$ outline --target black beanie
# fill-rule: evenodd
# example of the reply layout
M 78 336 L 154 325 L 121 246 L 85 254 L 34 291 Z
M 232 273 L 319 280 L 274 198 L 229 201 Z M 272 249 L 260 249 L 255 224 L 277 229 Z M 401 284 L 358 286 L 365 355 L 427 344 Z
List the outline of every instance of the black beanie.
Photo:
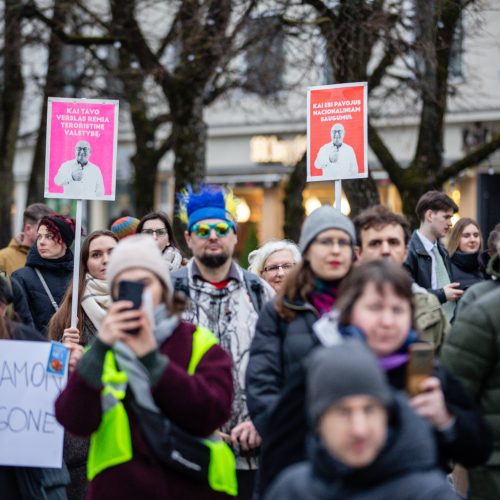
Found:
M 44 217 L 40 220 L 38 227 L 42 225 L 46 225 L 51 229 L 56 230 L 67 247 L 71 246 L 74 240 L 75 236 L 75 220 L 58 214 L 51 214 Z
M 344 397 L 360 395 L 370 396 L 381 402 L 384 406 L 388 407 L 392 404 L 393 398 L 392 390 L 388 384 L 386 377 L 378 365 L 377 360 L 371 351 L 358 341 L 347 341 L 343 344 L 330 347 L 320 347 L 313 351 L 306 361 L 307 379 L 307 408 L 311 422 L 315 424 L 321 415 L 333 404 Z

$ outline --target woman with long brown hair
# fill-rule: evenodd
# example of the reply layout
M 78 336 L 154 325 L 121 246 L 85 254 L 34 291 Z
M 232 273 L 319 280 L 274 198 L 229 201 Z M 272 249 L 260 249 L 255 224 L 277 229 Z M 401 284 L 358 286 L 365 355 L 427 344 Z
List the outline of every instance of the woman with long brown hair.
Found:
M 48 329 L 49 340 L 66 341 L 87 345 L 92 341 L 107 311 L 110 301 L 109 285 L 106 280 L 106 269 L 110 254 L 118 242 L 118 238 L 113 232 L 106 230 L 97 230 L 87 236 L 82 245 L 80 256 L 80 268 L 77 311 L 78 323 L 76 328 L 71 328 L 71 307 L 73 292 L 71 282 L 69 285 L 59 309 L 50 321 Z
M 477 222 L 470 218 L 460 218 L 453 227 L 450 234 L 447 247 L 450 257 L 452 281 L 460 283 L 460 289 L 465 290 L 472 285 L 485 279 L 485 276 L 481 270 L 479 257 L 483 246 L 483 240 L 480 228 Z
M 273 301 L 267 303 L 261 311 L 252 343 L 246 378 L 247 403 L 252 420 L 262 439 L 262 448 L 259 487 L 270 481 L 273 474 L 287 465 L 294 452 L 288 449 L 278 456 L 269 454 L 277 450 L 280 443 L 273 444 L 276 436 L 283 432 L 288 433 L 288 444 L 297 444 L 296 449 L 300 449 L 305 439 L 306 428 L 304 408 L 299 406 L 291 409 L 277 427 L 275 415 L 282 413 L 283 396 L 297 380 L 301 384 L 302 362 L 312 349 L 320 343 L 313 330 L 313 324 L 324 314 L 330 312 L 335 305 L 339 286 L 351 269 L 354 258 L 355 232 L 352 222 L 332 206 L 322 206 L 313 212 L 304 222 L 299 243 L 302 259 L 289 273 Z

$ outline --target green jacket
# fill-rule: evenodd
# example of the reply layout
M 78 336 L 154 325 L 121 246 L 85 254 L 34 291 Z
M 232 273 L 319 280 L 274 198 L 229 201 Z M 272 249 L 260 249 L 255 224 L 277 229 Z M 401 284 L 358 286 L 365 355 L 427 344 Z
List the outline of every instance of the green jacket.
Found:
M 470 498 L 500 498 L 500 287 L 496 287 L 467 307 L 467 314 L 460 315 L 456 320 L 451 331 L 441 349 L 441 361 L 443 366 L 459 378 L 467 391 L 480 406 L 481 411 L 493 428 L 494 434 L 494 450 L 485 468 L 478 468 L 471 470 L 470 478 L 472 493 L 481 487 L 481 494 L 471 494 Z

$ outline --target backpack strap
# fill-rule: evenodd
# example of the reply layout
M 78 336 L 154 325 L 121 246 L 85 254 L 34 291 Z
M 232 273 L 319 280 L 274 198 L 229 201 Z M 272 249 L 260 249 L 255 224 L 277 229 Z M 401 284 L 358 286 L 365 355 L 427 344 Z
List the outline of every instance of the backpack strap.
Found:
M 252 273 L 242 268 L 245 285 L 248 291 L 253 307 L 258 314 L 262 308 L 264 304 L 263 295 L 264 297 L 264 288 L 259 277 Z

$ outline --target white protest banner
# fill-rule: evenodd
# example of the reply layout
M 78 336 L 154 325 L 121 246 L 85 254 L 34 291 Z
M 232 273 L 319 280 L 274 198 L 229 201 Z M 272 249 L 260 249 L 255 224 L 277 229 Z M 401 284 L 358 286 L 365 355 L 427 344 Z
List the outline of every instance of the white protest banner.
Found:
M 308 133 L 307 166 L 307 182 L 363 178 L 368 177 L 367 110 L 367 82 L 362 82 L 313 87 L 308 89 L 307 129 Z
M 64 430 L 56 421 L 54 413 L 54 401 L 67 383 L 67 362 L 62 363 L 53 357 L 50 370 L 63 373 L 63 376 L 48 373 L 49 356 L 51 352 L 51 343 L 22 341 L 0 340 L 0 465 L 57 468 L 62 467 L 62 459 Z

